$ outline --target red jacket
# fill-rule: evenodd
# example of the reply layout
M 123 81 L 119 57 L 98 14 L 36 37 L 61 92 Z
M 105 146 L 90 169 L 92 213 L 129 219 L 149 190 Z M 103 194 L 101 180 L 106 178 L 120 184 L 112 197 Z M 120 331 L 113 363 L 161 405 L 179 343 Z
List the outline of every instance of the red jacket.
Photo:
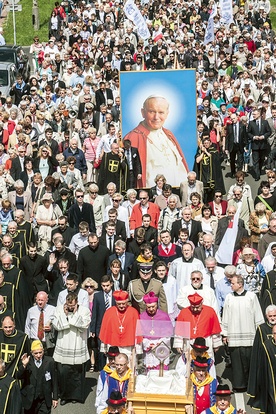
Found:
M 139 204 L 134 205 L 130 219 L 130 230 L 134 230 L 138 227 L 142 226 L 142 215 L 143 215 L 140 202 Z M 147 214 L 150 214 L 151 218 L 151 220 L 150 225 L 156 228 L 158 227 L 158 223 L 160 212 L 160 211 L 159 207 L 155 204 L 151 202 L 148 202 L 148 205 Z

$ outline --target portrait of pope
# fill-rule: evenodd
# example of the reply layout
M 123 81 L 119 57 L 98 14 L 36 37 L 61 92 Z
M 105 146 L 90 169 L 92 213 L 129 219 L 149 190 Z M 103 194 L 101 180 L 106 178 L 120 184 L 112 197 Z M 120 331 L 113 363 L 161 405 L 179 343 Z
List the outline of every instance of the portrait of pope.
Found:
M 138 148 L 142 165 L 142 177 L 139 183 L 139 187 L 151 187 L 155 176 L 160 173 L 165 175 L 167 182 L 173 186 L 179 186 L 180 181 L 186 176 L 189 169 L 185 157 L 176 137 L 169 129 L 166 129 L 164 125 L 169 114 L 170 106 L 168 101 L 165 97 L 157 95 L 150 95 L 145 100 L 141 109 L 141 114 L 143 119 L 138 126 L 125 135 L 124 139 L 129 139 L 132 146 Z

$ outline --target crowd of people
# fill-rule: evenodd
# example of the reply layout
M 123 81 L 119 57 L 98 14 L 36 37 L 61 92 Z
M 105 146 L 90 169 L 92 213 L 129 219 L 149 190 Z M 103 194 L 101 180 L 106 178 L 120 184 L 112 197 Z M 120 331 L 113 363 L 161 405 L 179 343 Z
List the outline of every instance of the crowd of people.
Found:
M 190 322 L 190 348 L 184 349 L 183 344 L 162 339 L 180 358 L 176 365 L 181 373 L 186 373 L 187 352 L 191 352 L 194 402 L 198 414 L 214 412 L 243 412 L 230 405 L 231 389 L 216 379 L 215 361 L 218 349 L 225 362 L 227 378 L 231 367 L 234 392 L 248 391 L 250 406 L 268 414 L 275 414 L 276 296 L 275 292 L 276 224 L 276 171 L 275 36 L 269 16 L 270 1 L 233 2 L 233 22 L 228 26 L 221 24 L 219 3 L 214 18 L 214 40 L 204 45 L 204 38 L 209 17 L 216 4 L 212 1 L 135 1 L 150 31 L 150 38 L 143 41 L 124 13 L 122 3 L 101 1 L 96 3 L 74 2 L 55 3 L 49 22 L 49 39 L 45 44 L 36 35 L 30 49 L 33 75 L 26 80 L 19 73 L 8 97 L 1 96 L 0 117 L 0 222 L 1 226 L 0 257 L 0 386 L 3 392 L 0 402 L 0 411 L 6 414 L 33 413 L 48 413 L 59 404 L 84 402 L 86 397 L 85 372 L 100 371 L 95 404 L 97 413 L 124 413 L 129 382 L 136 373 L 132 354 L 136 344 L 136 324 L 138 320 L 167 323 L 173 328 L 175 322 Z M 163 126 L 168 105 L 164 97 L 148 97 L 142 109 L 143 120 L 132 134 L 121 136 L 120 72 L 186 69 L 196 70 L 197 110 L 197 149 L 193 171 L 183 174 L 185 163 L 165 165 L 167 176 L 146 163 L 144 142 L 157 137 L 170 140 L 168 159 L 183 160 L 183 153 L 176 140 Z M 139 345 L 147 371 L 161 369 L 152 351 L 157 344 L 145 337 Z M 230 168 L 229 175 L 235 180 L 229 189 L 224 184 L 225 167 Z M 251 188 L 246 181 L 249 172 L 259 188 Z M 179 179 L 176 190 L 171 171 Z M 167 370 L 172 368 L 169 359 L 164 362 Z M 151 112 L 160 112 L 164 115 L 149 116 Z

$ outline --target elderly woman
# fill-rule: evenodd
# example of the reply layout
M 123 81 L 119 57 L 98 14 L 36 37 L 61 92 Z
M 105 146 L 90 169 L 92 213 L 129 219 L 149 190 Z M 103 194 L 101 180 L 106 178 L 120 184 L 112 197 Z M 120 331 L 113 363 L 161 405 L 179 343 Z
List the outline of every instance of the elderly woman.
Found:
M 96 129 L 89 126 L 88 131 L 88 136 L 84 138 L 83 145 L 83 150 L 85 157 L 87 165 L 87 182 L 97 182 L 98 176 L 98 170 L 94 168 L 94 162 L 96 158 L 96 152 L 98 145 L 100 141 L 100 138 L 96 136 Z
M 22 180 L 16 180 L 14 184 L 14 187 L 15 191 L 13 191 L 9 192 L 8 197 L 9 201 L 11 202 L 11 206 L 13 210 L 19 209 L 24 211 L 24 216 L 25 220 L 29 221 L 32 213 L 32 201 L 31 194 L 29 191 L 25 191 L 24 188 L 24 184 Z
M 224 216 L 226 215 L 228 203 L 224 200 L 222 199 L 223 197 L 222 190 L 221 192 L 218 188 L 215 192 L 213 201 L 210 201 L 209 204 L 211 208 L 212 212 L 212 215 L 217 217 L 219 219 Z
M 168 202 L 168 198 L 172 195 L 172 186 L 169 184 L 164 184 L 162 190 L 162 194 L 156 196 L 154 201 L 158 206 L 160 210 L 162 210 L 167 207 Z M 176 207 L 181 208 L 181 203 L 179 198 L 176 194 L 177 200 L 177 202 Z
M 167 207 L 162 210 L 161 210 L 158 223 L 158 231 L 159 235 L 162 230 L 166 230 L 171 231 L 173 223 L 177 220 L 181 218 L 181 210 L 178 206 L 177 208 L 177 203 L 179 200 L 176 195 L 173 194 L 169 196 L 168 200 Z
M 90 314 L 92 318 L 92 316 L 93 302 L 95 290 L 98 289 L 98 284 L 96 281 L 89 277 L 87 277 L 83 282 L 81 286 L 81 287 L 87 291 L 89 299 L 89 304 Z M 97 339 L 94 337 L 89 336 L 87 341 L 87 345 L 90 356 L 90 367 L 89 372 L 94 372 L 95 366 L 95 353 L 94 349 L 97 349 Z
M 70 155 L 66 160 L 68 164 L 68 172 L 70 172 L 74 173 L 75 178 L 77 181 L 77 187 L 82 189 L 83 191 L 84 189 L 83 182 L 81 174 L 81 171 L 77 168 L 75 167 L 76 163 L 76 159 L 75 157 Z
M 128 211 L 128 215 L 130 218 L 134 205 L 139 203 L 139 200 L 137 200 L 137 191 L 134 189 L 128 189 L 126 195 L 127 200 L 122 203 L 122 206 L 126 208 Z
M 258 202 L 255 206 L 255 210 L 250 214 L 249 221 L 249 228 L 251 232 L 251 238 L 253 245 L 253 247 L 257 249 L 260 238 L 268 232 L 269 228 L 269 220 L 272 213 L 271 211 L 267 209 L 264 203 L 260 202 Z
M 93 183 L 89 185 L 89 193 L 84 195 L 84 202 L 90 203 L 93 207 L 93 211 L 94 215 L 96 230 L 98 236 L 100 236 L 101 235 L 102 225 L 104 218 L 105 205 L 104 204 L 104 197 L 98 194 L 99 190 L 99 187 L 94 183 Z
M 41 199 L 42 204 L 38 206 L 36 215 L 36 219 L 38 226 L 38 236 L 39 246 L 41 253 L 45 253 L 51 244 L 51 238 L 52 228 L 58 224 L 58 219 L 62 214 L 60 208 L 55 204 L 51 194 L 46 192 Z
M 251 188 L 250 187 L 245 181 L 245 173 L 242 171 L 237 171 L 235 175 L 236 183 L 230 186 L 227 196 L 227 200 L 234 198 L 234 189 L 237 185 L 238 186 L 242 188 L 242 194 L 247 197 L 252 198 Z
M 0 165 L 0 198 L 3 200 L 8 199 L 8 191 L 10 187 L 14 184 L 14 180 L 13 179 L 9 173 L 9 171 L 5 171 L 4 166 L 5 165 Z
M 125 223 L 127 238 L 131 237 L 130 236 L 129 220 L 128 213 L 127 209 L 121 205 L 121 204 L 123 197 L 120 193 L 114 193 L 112 197 L 112 205 L 110 205 L 105 208 L 104 217 L 104 221 L 108 221 L 108 213 L 111 208 L 115 208 L 117 211 L 118 216 L 117 218 Z
M 256 255 L 252 249 L 248 247 L 243 249 L 242 256 L 242 263 L 237 265 L 236 274 L 238 275 L 242 275 L 246 285 L 246 289 L 259 295 L 261 288 L 262 283 L 266 273 L 262 265 L 256 257 Z
M 162 194 L 164 184 L 166 184 L 166 179 L 164 175 L 162 174 L 157 174 L 154 180 L 154 181 L 156 184 L 155 186 L 150 189 L 149 195 L 150 201 L 154 201 L 157 196 Z
M 232 263 L 235 267 L 236 266 L 241 263 L 242 263 L 242 256 L 244 248 L 250 247 L 253 251 L 255 254 L 257 259 L 260 261 L 260 257 L 258 252 L 256 249 L 252 248 L 252 244 L 251 239 L 250 237 L 243 237 L 240 241 L 240 248 L 234 252 L 233 257 Z

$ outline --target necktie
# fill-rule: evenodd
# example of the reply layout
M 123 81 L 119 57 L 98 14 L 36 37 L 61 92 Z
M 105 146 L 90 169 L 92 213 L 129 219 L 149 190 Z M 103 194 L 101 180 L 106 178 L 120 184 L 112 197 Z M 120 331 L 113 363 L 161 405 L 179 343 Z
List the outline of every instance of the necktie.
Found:
M 102 122 L 106 121 L 105 120 L 105 116 L 106 115 L 102 114 Z
M 169 248 L 167 247 L 165 247 L 165 251 L 168 256 L 169 253 Z
M 210 287 L 213 289 L 215 289 L 214 281 L 213 274 L 214 273 L 210 272 Z
M 37 368 L 41 368 L 40 367 L 42 363 L 42 360 L 36 361 L 35 359 L 35 364 Z
M 106 292 L 105 295 L 105 309 L 107 310 L 110 306 L 109 300 L 109 296 Z
M 112 251 L 112 238 L 110 235 L 109 240 L 109 249 L 111 253 Z
M 232 125 L 234 126 L 234 142 L 237 143 L 238 143 L 237 128 L 237 124 Z
M 258 120 L 258 122 L 259 134 L 261 131 L 261 120 Z
M 276 130 L 276 118 L 274 118 L 273 121 L 273 125 Z
M 41 309 L 39 318 L 38 327 L 38 331 L 37 336 L 39 340 L 42 340 L 44 337 L 44 313 L 43 309 Z

